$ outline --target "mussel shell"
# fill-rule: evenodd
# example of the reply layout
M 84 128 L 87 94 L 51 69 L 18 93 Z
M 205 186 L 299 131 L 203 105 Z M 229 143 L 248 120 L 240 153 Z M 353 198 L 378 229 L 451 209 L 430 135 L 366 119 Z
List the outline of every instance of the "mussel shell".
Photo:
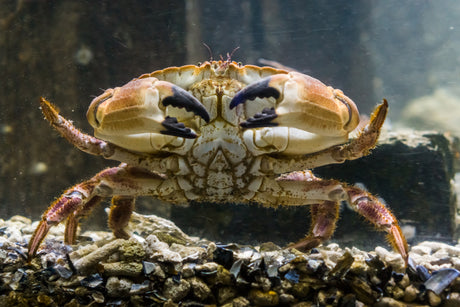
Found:
M 460 271 L 450 268 L 447 268 L 436 271 L 433 274 L 424 284 L 425 289 L 433 291 L 435 294 L 439 295 L 445 289 L 460 275 Z

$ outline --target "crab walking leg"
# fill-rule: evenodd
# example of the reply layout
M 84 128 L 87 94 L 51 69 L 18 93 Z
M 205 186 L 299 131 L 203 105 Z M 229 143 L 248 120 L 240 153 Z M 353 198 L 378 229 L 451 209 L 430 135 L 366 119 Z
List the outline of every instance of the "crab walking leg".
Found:
M 47 121 L 65 138 L 72 144 L 82 151 L 95 155 L 109 156 L 113 154 L 113 146 L 111 146 L 106 142 L 81 132 L 70 122 L 60 115 L 57 109 L 48 101 L 42 97 L 40 101 L 41 109 Z
M 68 216 L 66 223 L 64 237 L 64 242 L 67 244 L 74 244 L 76 239 L 76 234 L 80 219 L 89 215 L 92 209 L 99 204 L 104 198 L 99 196 L 94 196 L 87 201 L 84 205 L 80 207 Z
M 92 178 L 77 185 L 65 191 L 61 197 L 51 204 L 47 211 L 43 214 L 42 219 L 29 242 L 29 249 L 28 254 L 29 260 L 35 255 L 41 242 L 42 242 L 51 227 L 67 219 L 66 229 L 65 231 L 66 241 L 70 242 L 74 241 L 76 231 L 79 219 L 87 214 L 103 198 L 115 195 L 125 195 L 129 199 L 139 195 L 158 195 L 159 191 L 157 189 L 165 180 L 159 175 L 146 170 L 127 166 L 122 164 L 121 166 L 107 169 L 102 171 Z M 126 199 L 116 198 L 114 202 L 115 207 L 120 206 L 120 208 L 116 208 L 111 218 L 111 226 L 115 231 L 115 235 L 123 233 L 119 230 L 122 226 L 117 225 L 117 221 L 124 225 L 125 221 L 117 217 L 121 211 L 125 212 L 130 210 L 129 205 L 126 205 Z
M 388 111 L 388 104 L 385 99 L 381 104 L 377 106 L 372 114 L 369 122 L 362 130 L 357 138 L 353 139 L 350 143 L 343 145 L 335 146 L 315 154 L 298 157 L 295 160 L 290 157 L 284 159 L 282 158 L 277 159 L 269 157 L 266 157 L 268 163 L 275 173 L 284 173 L 294 171 L 301 169 L 312 169 L 323 165 L 343 163 L 347 160 L 354 160 L 369 154 L 372 149 L 376 146 L 380 132 Z
M 340 163 L 346 160 L 354 160 L 370 154 L 370 150 L 376 146 L 380 133 L 381 128 L 388 112 L 388 103 L 385 98 L 379 106 L 378 105 L 372 114 L 369 123 L 363 129 L 358 137 L 351 142 L 347 144 L 334 149 L 331 153 L 332 158 Z
M 365 191 L 355 187 L 347 187 L 346 189 L 349 199 L 348 201 L 354 210 L 373 224 L 380 230 L 386 231 L 388 233 L 387 238 L 394 249 L 399 252 L 404 260 L 406 265 L 408 264 L 408 246 L 405 238 L 399 226 L 395 217 L 388 208 L 383 205 L 376 197 Z
M 311 227 L 309 233 L 305 238 L 301 240 L 296 243 L 289 246 L 291 248 L 295 248 L 301 251 L 306 251 L 310 250 L 315 247 L 319 246 L 322 242 L 327 240 L 331 237 L 334 232 L 339 215 L 339 210 L 340 206 L 338 202 L 332 201 L 325 201 L 324 203 L 318 204 L 314 204 L 310 206 L 311 218 Z
M 348 186 L 335 180 L 324 180 L 316 177 L 309 171 L 298 171 L 285 174 L 276 179 L 281 189 L 278 195 L 273 195 L 279 205 L 299 205 L 312 204 L 311 199 L 316 199 L 316 203 L 320 203 L 318 200 L 337 202 L 342 201 L 347 201 L 356 212 L 361 215 L 378 229 L 388 233 L 387 238 L 394 249 L 399 252 L 407 265 L 408 257 L 408 245 L 395 217 L 388 208 L 383 205 L 378 199 L 362 189 Z M 318 230 L 322 228 L 321 223 L 325 224 L 325 235 L 329 231 L 333 231 L 335 220 L 331 216 L 336 214 L 333 211 L 329 217 L 325 212 L 318 213 L 313 211 L 313 229 L 318 226 Z M 309 246 L 315 231 L 308 236 L 294 245 L 296 246 Z M 335 210 L 332 206 L 330 209 Z
M 135 198 L 131 197 L 115 196 L 112 199 L 112 205 L 110 209 L 109 218 L 108 224 L 113 233 L 116 238 L 129 239 L 129 234 L 124 230 L 128 224 L 135 206 Z
M 112 205 L 110 209 L 108 224 L 113 233 L 116 238 L 121 238 L 128 239 L 129 235 L 124 229 L 128 224 L 134 210 L 135 198 L 129 197 L 114 196 L 112 199 Z M 76 234 L 79 222 L 80 219 L 88 216 L 94 207 L 98 205 L 103 199 L 102 197 L 96 196 L 89 200 L 86 204 L 78 209 L 72 214 L 69 215 L 66 222 L 64 242 L 67 244 L 75 244 Z

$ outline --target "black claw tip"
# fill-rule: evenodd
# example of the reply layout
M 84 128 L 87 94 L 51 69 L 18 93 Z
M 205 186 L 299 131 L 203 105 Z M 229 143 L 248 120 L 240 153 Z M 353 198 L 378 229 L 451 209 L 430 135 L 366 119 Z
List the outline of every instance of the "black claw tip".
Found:
M 162 125 L 167 129 L 159 132 L 163 134 L 174 136 L 186 138 L 196 138 L 197 136 L 191 129 L 186 127 L 183 123 L 177 121 L 176 117 L 170 117 L 168 115 L 162 123 Z
M 210 120 L 209 115 L 205 107 L 201 104 L 202 103 L 189 93 L 183 89 L 177 86 L 172 86 L 173 95 L 166 97 L 163 101 L 163 105 L 166 106 L 170 105 L 174 107 L 181 108 L 185 108 L 187 111 L 192 112 L 200 117 L 207 122 Z
M 257 113 L 252 117 L 247 119 L 247 121 L 240 123 L 240 126 L 244 128 L 248 128 L 269 127 L 276 126 L 279 124 L 271 122 L 271 121 L 277 117 L 277 115 L 274 109 L 275 108 L 264 108 L 261 113 Z
M 269 83 L 272 77 L 267 77 L 244 88 L 235 95 L 230 103 L 230 109 L 232 109 L 238 105 L 248 100 L 253 100 L 258 97 L 263 98 L 273 97 L 277 100 L 280 96 L 280 92 L 275 88 L 269 86 Z

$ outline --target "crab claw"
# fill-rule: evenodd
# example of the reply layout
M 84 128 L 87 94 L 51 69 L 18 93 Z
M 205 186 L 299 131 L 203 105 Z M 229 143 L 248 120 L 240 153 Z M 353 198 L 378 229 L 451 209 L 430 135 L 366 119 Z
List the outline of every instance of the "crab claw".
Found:
M 266 108 L 240 124 L 243 128 L 250 128 L 276 126 L 281 126 L 297 128 L 309 132 L 327 136 L 343 136 L 355 129 L 359 122 L 359 114 L 356 106 L 353 101 L 344 95 L 342 91 L 327 86 L 315 78 L 296 72 L 291 72 L 287 74 L 279 74 L 267 77 L 249 85 L 235 95 L 230 104 L 230 109 L 256 98 L 274 98 L 276 102 L 272 109 Z
M 166 107 L 182 108 L 200 117 L 207 122 L 209 121 L 209 114 L 203 105 L 194 97 L 183 89 L 169 82 L 159 80 L 152 77 L 147 77 L 133 80 L 125 85 L 121 87 L 106 90 L 103 94 L 94 99 L 91 104 L 87 113 L 88 120 L 95 130 L 95 134 L 103 136 L 125 135 L 138 135 L 144 133 L 156 133 L 181 137 L 186 138 L 195 138 L 197 135 L 174 117 L 166 115 L 167 112 Z M 184 111 L 184 117 L 188 116 Z

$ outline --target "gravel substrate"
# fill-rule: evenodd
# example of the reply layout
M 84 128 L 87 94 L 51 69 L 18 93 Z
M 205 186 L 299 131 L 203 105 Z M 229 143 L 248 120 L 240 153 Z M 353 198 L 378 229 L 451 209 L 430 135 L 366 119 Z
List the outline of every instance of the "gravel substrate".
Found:
M 38 222 L 33 223 L 25 217 L 15 216 L 7 221 L 0 220 L 0 306 L 234 306 L 460 306 L 460 245 L 453 246 L 435 242 L 424 242 L 411 248 L 409 269 L 405 269 L 400 256 L 380 246 L 370 253 L 353 248 L 341 248 L 336 243 L 320 247 L 307 254 L 281 248 L 271 243 L 265 243 L 258 246 L 245 246 L 234 244 L 223 245 L 187 236 L 171 222 L 157 217 L 134 214 L 130 226 L 133 235 L 130 240 L 116 239 L 108 232 L 86 232 L 79 236 L 77 245 L 67 246 L 62 243 L 64 226 L 60 225 L 52 228 L 37 256 L 29 265 L 26 260 L 27 243 Z

